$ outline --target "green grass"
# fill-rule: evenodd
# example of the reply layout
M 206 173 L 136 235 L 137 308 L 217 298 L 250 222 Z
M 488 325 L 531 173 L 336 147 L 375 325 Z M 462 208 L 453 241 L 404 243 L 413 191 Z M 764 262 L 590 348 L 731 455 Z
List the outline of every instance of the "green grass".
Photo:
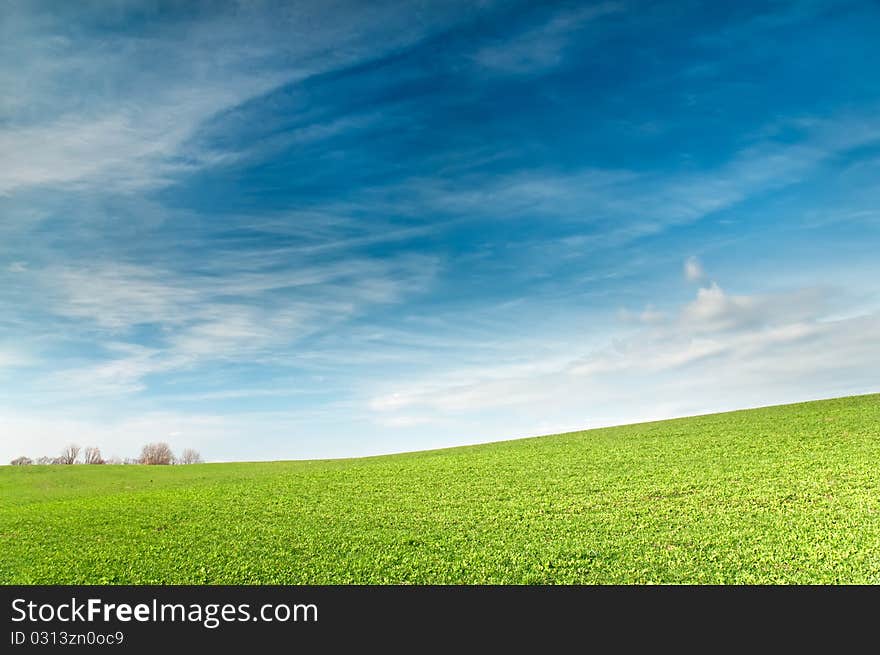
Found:
M 79 466 L 0 467 L 0 583 L 266 583 L 880 583 L 880 394 L 734 412 L 461 448 L 352 460 L 218 464 L 179 467 Z

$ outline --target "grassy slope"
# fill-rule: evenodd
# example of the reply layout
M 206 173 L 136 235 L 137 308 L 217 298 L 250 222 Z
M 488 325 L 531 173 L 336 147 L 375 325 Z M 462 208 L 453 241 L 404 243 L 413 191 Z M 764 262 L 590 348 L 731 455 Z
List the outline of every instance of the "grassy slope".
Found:
M 0 467 L 0 583 L 687 583 L 880 582 L 880 394 L 628 426 L 462 448 L 356 460 L 222 464 L 181 467 Z

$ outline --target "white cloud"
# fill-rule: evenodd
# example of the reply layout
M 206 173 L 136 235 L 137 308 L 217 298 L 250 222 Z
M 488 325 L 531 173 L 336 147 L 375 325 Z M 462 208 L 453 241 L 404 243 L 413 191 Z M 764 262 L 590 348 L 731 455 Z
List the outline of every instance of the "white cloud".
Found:
M 712 330 L 718 330 L 728 328 L 737 328 L 754 321 L 760 321 L 764 316 L 761 304 L 757 298 L 746 296 L 729 296 L 714 282 L 708 287 L 699 289 L 695 300 L 683 308 L 681 318 L 687 327 L 707 327 Z
M 106 346 L 111 358 L 91 364 L 72 368 L 61 368 L 46 375 L 40 386 L 42 391 L 55 395 L 62 394 L 91 397 L 133 393 L 145 389 L 141 379 L 150 374 L 168 370 L 182 364 L 179 357 L 164 357 L 161 350 L 128 343 L 111 343 Z
M 438 269 L 437 258 L 426 256 L 405 256 L 376 259 L 351 257 L 330 263 L 299 265 L 269 272 L 239 269 L 233 255 L 221 261 L 223 275 L 214 275 L 211 262 L 206 263 L 200 272 L 182 275 L 173 270 L 125 263 L 108 262 L 76 267 L 72 266 L 46 268 L 41 275 L 41 283 L 49 302 L 49 310 L 57 315 L 89 321 L 99 327 L 118 330 L 144 324 L 157 324 L 169 327 L 201 322 L 205 334 L 252 336 L 253 326 L 265 322 L 264 310 L 272 313 L 289 328 L 297 322 L 297 316 L 349 314 L 366 305 L 395 302 L 406 294 L 422 291 L 432 280 Z M 272 253 L 257 253 L 262 268 L 270 268 Z M 273 303 L 259 302 L 272 294 L 287 295 Z
M 833 303 L 833 296 L 827 289 L 807 288 L 785 293 L 744 296 L 726 294 L 714 281 L 710 286 L 698 289 L 696 299 L 682 308 L 678 322 L 679 327 L 687 332 L 716 332 L 813 320 L 827 313 Z
M 539 27 L 525 31 L 513 38 L 481 48 L 473 55 L 473 59 L 479 66 L 499 72 L 514 74 L 534 73 L 556 66 L 560 64 L 573 33 L 591 21 L 622 11 L 625 7 L 621 2 L 601 2 L 587 7 L 559 12 Z
M 454 178 L 417 177 L 364 192 L 357 201 L 373 210 L 417 217 L 428 211 L 451 220 L 504 217 L 511 220 L 559 220 L 593 227 L 589 234 L 567 236 L 554 243 L 569 253 L 583 253 L 618 246 L 665 231 L 672 226 L 694 223 L 764 193 L 804 182 L 824 163 L 843 152 L 880 141 L 880 122 L 873 116 L 842 115 L 810 122 L 800 143 L 779 143 L 769 139 L 757 140 L 715 168 L 698 172 L 669 170 L 659 172 L 594 168 L 562 173 L 541 168 L 490 176 L 473 173 Z M 543 250 L 555 244 L 538 243 Z
M 34 363 L 33 357 L 19 350 L 10 348 L 0 348 L 0 369 L 27 366 Z
M 101 328 L 120 329 L 144 323 L 175 324 L 190 320 L 194 307 L 200 304 L 201 298 L 197 290 L 181 281 L 176 281 L 170 273 L 141 266 L 119 263 L 108 263 L 81 267 L 68 267 L 45 270 L 43 274 L 44 285 L 52 302 L 51 310 L 58 315 L 92 321 Z
M 490 379 L 464 371 L 437 371 L 430 380 L 406 380 L 373 397 L 369 405 L 377 420 L 386 425 L 397 417 L 430 419 L 436 423 L 449 421 L 459 429 L 470 429 L 477 435 L 488 411 L 493 416 L 492 427 L 499 425 L 497 411 L 520 417 L 523 426 L 538 425 L 541 421 L 568 425 L 571 429 L 805 399 L 877 391 L 874 372 L 880 365 L 880 353 L 874 336 L 880 328 L 880 314 L 862 314 L 839 320 L 827 320 L 831 292 L 806 289 L 767 295 L 729 296 L 715 284 L 699 290 L 696 299 L 681 306 L 673 319 L 648 324 L 631 334 L 548 365 L 540 360 Z
M 692 256 L 687 259 L 684 264 L 684 273 L 687 280 L 692 281 L 697 281 L 702 279 L 705 277 L 705 273 L 701 263 L 695 256 Z
M 43 185 L 135 191 L 171 183 L 183 173 L 229 160 L 238 153 L 212 149 L 195 138 L 200 127 L 213 117 L 276 88 L 408 45 L 462 18 L 462 8 L 454 3 L 433 10 L 432 21 L 413 26 L 394 3 L 351 4 L 332 12 L 321 11 L 324 5 L 302 2 L 269 12 L 258 3 L 240 3 L 228 11 L 221 7 L 198 13 L 198 19 L 170 21 L 161 29 L 143 33 L 110 30 L 90 34 L 88 10 L 40 12 L 35 4 L 4 8 L 0 44 L 0 117 L 0 151 L 16 165 L 0 167 L 0 196 L 22 188 Z M 365 117 L 312 126 L 290 137 L 308 140 L 325 138 L 364 121 Z M 111 24 L 127 12 L 121 9 L 118 16 L 104 18 Z
M 625 322 L 632 322 L 648 324 L 656 324 L 664 322 L 668 317 L 664 312 L 659 310 L 652 305 L 648 305 L 642 312 L 634 312 L 624 309 L 619 312 L 619 318 Z
M 225 276 L 203 275 L 179 276 L 167 270 L 117 263 L 95 264 L 86 268 L 65 267 L 44 269 L 41 278 L 46 300 L 44 310 L 73 320 L 66 328 L 65 336 L 92 335 L 96 329 L 115 341 L 104 344 L 108 355 L 89 364 L 65 368 L 57 363 L 41 386 L 56 393 L 95 395 L 126 394 L 143 390 L 145 376 L 204 365 L 209 362 L 247 361 L 254 363 L 290 364 L 301 355 L 294 345 L 306 336 L 328 331 L 378 305 L 394 303 L 431 285 L 439 264 L 431 257 L 404 256 L 379 260 L 350 258 L 334 263 L 265 272 L 238 271 L 230 261 Z M 145 326 L 159 329 L 151 347 L 124 342 L 133 329 Z
M 159 95 L 103 109 L 94 116 L 63 116 L 31 125 L 0 129 L 0 149 L 16 162 L 15 166 L 4 167 L 0 173 L 0 195 L 10 193 L 18 188 L 41 185 L 112 188 L 131 191 L 167 184 L 183 172 L 222 161 L 224 155 L 203 151 L 183 152 L 184 144 L 203 120 L 226 107 L 232 106 L 274 87 L 282 80 L 277 76 L 250 78 L 232 76 L 222 84 L 220 80 L 195 90 L 190 88 L 174 88 L 173 83 Z

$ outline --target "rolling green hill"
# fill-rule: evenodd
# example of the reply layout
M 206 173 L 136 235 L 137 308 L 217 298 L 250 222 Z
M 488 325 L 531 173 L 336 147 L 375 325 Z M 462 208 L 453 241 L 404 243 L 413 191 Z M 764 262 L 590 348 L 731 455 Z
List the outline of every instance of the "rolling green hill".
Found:
M 254 583 L 880 583 L 880 394 L 656 422 L 453 449 L 350 460 L 217 464 L 170 467 L 124 466 L 0 466 L 0 583 Z

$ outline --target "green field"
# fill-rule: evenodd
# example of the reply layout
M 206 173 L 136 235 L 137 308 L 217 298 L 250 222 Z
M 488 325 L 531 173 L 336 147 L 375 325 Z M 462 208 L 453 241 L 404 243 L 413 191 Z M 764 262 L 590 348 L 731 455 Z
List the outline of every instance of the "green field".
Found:
M 469 447 L 363 459 L 180 466 L 0 466 L 0 583 L 195 583 L 200 584 L 473 583 L 880 583 L 880 394 L 641 424 Z

